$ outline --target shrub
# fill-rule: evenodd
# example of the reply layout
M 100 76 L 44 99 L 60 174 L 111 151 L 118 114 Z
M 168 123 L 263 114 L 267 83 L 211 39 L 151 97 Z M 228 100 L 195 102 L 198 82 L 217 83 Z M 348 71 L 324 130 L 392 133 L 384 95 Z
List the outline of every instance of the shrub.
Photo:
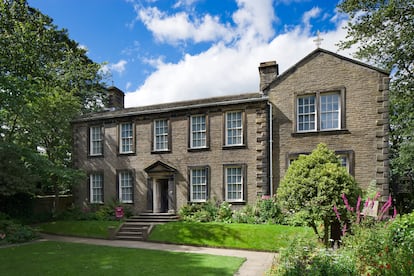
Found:
M 129 205 L 123 204 L 116 200 L 113 200 L 103 205 L 97 204 L 92 204 L 85 206 L 82 208 L 75 207 L 67 210 L 59 214 L 57 218 L 61 220 L 97 220 L 101 221 L 116 220 L 115 212 L 115 208 L 119 206 L 123 207 L 124 211 L 124 217 L 129 217 L 133 215 L 132 210 Z
M 207 202 L 197 203 L 193 203 L 182 207 L 179 211 L 180 218 L 185 221 L 196 222 L 210 222 L 215 221 L 218 213 L 218 208 L 214 201 L 208 201 Z
M 0 242 L 3 241 L 10 243 L 20 243 L 29 241 L 35 239 L 37 236 L 37 234 L 31 227 L 19 224 L 16 223 L 11 220 L 1 220 L 0 223 Z
M 278 204 L 276 200 L 276 197 L 268 198 L 263 198 L 263 197 L 257 201 L 256 204 L 256 210 L 255 214 L 257 219 L 257 223 L 280 223 L 283 221 L 283 217 L 280 206 Z
M 315 150 L 309 155 L 302 155 L 289 166 L 285 176 L 281 182 L 277 191 L 278 197 L 283 207 L 287 210 L 296 212 L 303 211 L 306 217 L 306 220 L 313 229 L 316 234 L 328 247 L 330 236 L 330 231 L 333 226 L 331 223 L 335 216 L 332 209 L 333 204 L 338 206 L 341 194 L 347 194 L 351 202 L 355 199 L 358 191 L 357 185 L 354 179 L 340 163 L 338 158 L 333 151 L 329 150 L 325 144 L 319 144 Z M 320 236 L 319 231 L 317 226 L 319 222 L 323 222 L 323 236 Z M 345 211 L 344 207 L 340 205 L 338 212 L 342 215 Z
M 217 213 L 216 221 L 221 222 L 230 223 L 232 222 L 233 212 L 231 208 L 231 204 L 230 204 L 227 202 L 222 202 L 219 207 Z
M 246 205 L 241 209 L 233 213 L 233 222 L 238 223 L 242 223 L 255 224 L 256 222 L 255 211 L 252 205 Z
M 353 264 L 353 259 L 349 256 L 330 249 L 320 248 L 316 242 L 308 240 L 294 239 L 287 248 L 281 251 L 277 267 L 273 269 L 273 274 L 278 275 L 321 275 L 326 276 L 333 275 L 357 275 L 355 271 L 355 267 Z

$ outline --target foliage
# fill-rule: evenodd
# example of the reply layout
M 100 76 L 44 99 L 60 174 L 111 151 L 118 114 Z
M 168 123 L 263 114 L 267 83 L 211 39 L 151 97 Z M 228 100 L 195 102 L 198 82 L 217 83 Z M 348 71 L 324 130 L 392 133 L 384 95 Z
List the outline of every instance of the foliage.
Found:
M 327 247 L 330 235 L 331 224 L 336 216 L 332 209 L 334 205 L 339 206 L 342 194 L 347 194 L 351 202 L 355 201 L 358 190 L 357 184 L 353 178 L 340 163 L 338 158 L 333 151 L 329 150 L 325 144 L 319 144 L 317 148 L 309 155 L 303 155 L 291 164 L 277 191 L 277 197 L 283 207 L 289 211 L 296 213 L 299 211 L 304 218 Z M 323 237 L 319 236 L 317 225 L 319 221 L 323 221 L 324 233 Z M 337 211 L 343 215 L 346 216 L 346 208 L 342 205 Z
M 30 241 L 36 238 L 37 238 L 37 234 L 31 227 L 23 225 L 16 223 L 11 220 L 6 220 L 2 219 L 1 221 L 0 219 L 0 245 L 2 241 L 4 241 L 8 243 L 20 243 Z
M 135 275 L 224 275 L 229 276 L 235 274 L 243 262 L 244 258 L 191 253 L 162 251 L 104 246 L 47 241 L 10 248 L 0 248 L 0 254 L 2 274 L 10 276 L 21 275 Z
M 86 50 L 70 39 L 66 30 L 60 30 L 52 23 L 52 19 L 29 6 L 25 0 L 6 0 L 0 2 L 0 155 L 1 173 L 2 189 L 0 193 L 4 195 L 11 195 L 18 192 L 38 192 L 38 188 L 52 191 L 56 194 L 69 188 L 80 174 L 68 167 L 71 161 L 71 134 L 70 121 L 81 113 L 98 109 L 105 100 L 101 74 L 99 73 L 100 65 L 93 62 L 86 56 Z M 12 149 L 16 154 L 8 154 Z
M 353 231 L 354 235 L 347 235 L 344 241 L 344 246 L 343 251 L 348 252 L 354 256 L 354 260 L 358 273 L 362 275 L 413 275 L 414 271 L 414 265 L 413 261 L 414 255 L 414 215 L 411 213 L 398 218 L 389 223 L 381 223 L 377 222 L 369 227 L 363 226 L 356 227 Z
M 288 245 L 289 241 L 297 237 L 303 237 L 307 239 L 315 239 L 311 229 L 307 227 L 295 227 L 283 225 L 256 224 L 220 223 L 179 222 L 169 222 L 171 223 L 156 225 L 149 237 L 150 241 L 180 244 L 189 244 L 199 246 L 206 246 L 228 248 L 236 248 L 262 251 L 278 251 Z
M 106 221 L 117 220 L 115 213 L 115 208 L 121 206 L 124 210 L 124 218 L 130 217 L 133 213 L 130 205 L 121 203 L 117 200 L 112 200 L 105 204 L 92 204 L 82 207 L 84 208 L 74 207 L 69 209 L 59 214 L 56 218 L 60 220 L 91 220 Z
M 367 220 L 362 223 L 353 225 L 352 231 L 343 238 L 341 247 L 335 251 L 329 250 L 328 251 L 319 249 L 314 243 L 307 241 L 294 241 L 291 245 L 281 252 L 281 256 L 272 274 L 277 275 L 392 275 L 414 275 L 414 213 L 410 213 L 396 218 L 395 220 L 386 222 L 378 220 Z
M 366 59 L 372 63 L 391 71 L 392 80 L 390 88 L 390 142 L 391 148 L 390 155 L 391 159 L 392 179 L 396 181 L 407 176 L 414 181 L 414 142 L 413 138 L 414 128 L 414 45 L 414 0 L 367 0 L 361 1 L 345 0 L 338 6 L 340 11 L 348 14 L 350 18 L 347 28 L 347 35 L 346 40 L 340 43 L 340 47 L 344 49 L 354 46 L 358 47 L 356 58 Z
M 215 218 L 217 213 L 217 209 L 218 209 L 216 205 L 213 201 L 209 201 L 205 202 L 199 203 L 194 203 L 183 206 L 179 211 L 179 215 L 182 220 L 192 222 L 210 222 L 214 221 Z
M 324 249 L 319 247 L 318 244 L 310 240 L 298 239 L 294 239 L 289 245 L 288 247 L 282 250 L 277 261 L 277 266 L 272 267 L 271 275 L 317 275 L 326 276 L 333 275 L 331 276 L 344 275 L 357 275 L 355 271 L 355 267 L 353 263 L 353 260 L 350 255 L 340 254 L 336 251 L 329 249 Z
M 182 220 L 192 222 L 204 222 L 247 223 L 251 224 L 272 223 L 280 223 L 284 220 L 283 215 L 275 197 L 272 198 L 259 198 L 254 205 L 247 205 L 238 210 L 232 210 L 231 204 L 227 202 L 217 203 L 219 202 L 210 201 L 199 203 L 194 203 L 184 206 L 179 210 L 179 214 Z

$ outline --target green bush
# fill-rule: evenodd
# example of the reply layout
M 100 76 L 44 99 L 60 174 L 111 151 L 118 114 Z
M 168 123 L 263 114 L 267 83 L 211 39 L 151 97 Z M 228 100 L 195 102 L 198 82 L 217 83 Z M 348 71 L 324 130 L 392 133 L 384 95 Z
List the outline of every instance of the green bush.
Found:
M 179 210 L 179 214 L 182 220 L 192 222 L 210 222 L 215 221 L 218 213 L 218 206 L 212 201 L 208 201 L 206 202 L 198 203 L 194 203 L 184 206 Z
M 300 276 L 305 275 L 317 275 L 326 276 L 333 275 L 331 276 L 342 275 L 357 275 L 355 271 L 355 267 L 353 263 L 353 259 L 349 256 L 345 254 L 341 254 L 337 251 L 322 248 L 315 242 L 308 240 L 298 239 L 294 239 L 288 247 L 281 251 L 277 266 L 271 273 L 275 275 L 296 275 Z
M 241 209 L 235 212 L 234 213 L 233 218 L 233 222 L 238 223 L 256 224 L 256 220 L 254 207 L 250 205 L 246 205 Z
M 67 210 L 59 214 L 57 218 L 61 220 L 97 220 L 101 221 L 116 220 L 115 212 L 115 208 L 119 206 L 123 207 L 124 211 L 124 217 L 129 217 L 133 215 L 132 210 L 130 206 L 126 204 L 119 203 L 119 201 L 114 200 L 103 205 L 99 204 L 91 204 L 82 208 L 75 207 Z
M 0 242 L 15 243 L 20 243 L 29 241 L 35 239 L 37 236 L 37 234 L 31 227 L 19 224 L 16 223 L 11 220 L 1 220 L 0 223 Z
M 233 210 L 231 208 L 231 204 L 230 204 L 227 202 L 222 202 L 219 207 L 217 213 L 216 221 L 220 222 L 231 223 L 232 221 L 233 214 Z
M 280 206 L 279 205 L 276 200 L 276 197 L 275 197 L 267 199 L 265 198 L 259 199 L 256 203 L 256 211 L 255 213 L 257 220 L 258 223 L 280 223 L 283 221 L 283 217 Z

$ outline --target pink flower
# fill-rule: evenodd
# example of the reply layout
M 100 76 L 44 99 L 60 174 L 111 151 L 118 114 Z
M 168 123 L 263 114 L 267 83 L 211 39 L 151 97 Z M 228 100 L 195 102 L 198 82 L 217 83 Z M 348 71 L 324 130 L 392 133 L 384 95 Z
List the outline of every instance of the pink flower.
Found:
M 341 221 L 340 216 L 340 215 L 336 206 L 335 204 L 333 208 L 333 209 L 335 213 L 338 220 Z

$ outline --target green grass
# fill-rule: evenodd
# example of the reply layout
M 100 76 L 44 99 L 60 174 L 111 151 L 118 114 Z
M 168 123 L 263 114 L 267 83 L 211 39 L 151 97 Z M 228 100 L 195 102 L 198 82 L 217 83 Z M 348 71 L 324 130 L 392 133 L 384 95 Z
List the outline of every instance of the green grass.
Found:
M 297 227 L 281 225 L 264 225 L 242 224 L 206 223 L 191 223 L 177 222 L 175 223 L 169 223 L 161 225 L 157 225 L 151 234 L 149 240 L 154 241 L 170 243 L 195 245 L 204 246 L 232 248 L 236 248 L 253 250 L 274 251 L 278 251 L 282 248 L 286 247 L 294 237 L 301 236 L 310 239 L 316 238 L 310 227 Z
M 57 242 L 41 242 L 5 248 L 0 248 L 0 271 L 5 275 L 170 275 L 233 275 L 244 262 L 243 258 L 186 253 L 124 248 Z
M 43 232 L 62 235 L 77 236 L 83 237 L 102 238 L 108 238 L 108 227 L 112 226 L 117 227 L 123 222 L 115 221 L 57 221 L 55 222 L 51 222 L 38 225 L 39 230 Z
M 235 224 L 213 223 L 201 223 L 175 222 L 156 226 L 150 235 L 148 240 L 153 241 L 178 244 L 185 244 L 201 246 L 244 249 L 264 251 L 273 251 L 277 252 L 288 245 L 290 240 L 298 236 L 302 236 L 306 239 L 314 239 L 315 237 L 312 230 L 307 227 L 297 227 L 281 225 L 253 224 Z M 44 232 L 63 235 L 99 238 L 107 238 L 109 226 L 113 226 L 118 227 L 121 222 L 115 221 L 58 221 L 39 225 L 40 230 Z

